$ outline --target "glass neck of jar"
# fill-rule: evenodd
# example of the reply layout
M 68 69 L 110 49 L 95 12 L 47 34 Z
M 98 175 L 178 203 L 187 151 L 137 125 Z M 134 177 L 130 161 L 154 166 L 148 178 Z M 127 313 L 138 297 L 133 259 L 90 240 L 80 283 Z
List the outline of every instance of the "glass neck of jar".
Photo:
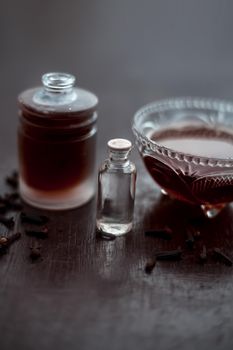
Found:
M 37 91 L 33 98 L 34 102 L 41 105 L 53 106 L 67 104 L 72 103 L 77 97 L 77 89 L 74 88 L 75 81 L 75 77 L 69 74 L 63 73 L 48 73 L 44 75 L 43 74 L 42 79 L 43 87 Z
M 126 151 L 110 150 L 109 153 L 109 159 L 113 166 L 115 165 L 119 167 L 125 167 L 129 165 L 129 162 L 128 155 L 130 151 Z

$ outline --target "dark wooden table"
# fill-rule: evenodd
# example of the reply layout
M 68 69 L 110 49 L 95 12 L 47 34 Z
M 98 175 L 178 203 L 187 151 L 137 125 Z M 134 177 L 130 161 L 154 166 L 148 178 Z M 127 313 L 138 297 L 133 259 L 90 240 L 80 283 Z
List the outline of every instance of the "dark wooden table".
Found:
M 199 349 L 233 349 L 233 269 L 215 261 L 210 254 L 207 264 L 201 266 L 197 261 L 197 256 L 204 243 L 209 253 L 216 245 L 233 258 L 233 228 L 232 207 L 228 207 L 214 220 L 201 222 L 201 239 L 196 244 L 194 252 L 188 250 L 185 244 L 185 228 L 189 219 L 201 215 L 199 210 L 161 196 L 155 185 L 147 174 L 135 150 L 132 156 L 138 168 L 137 192 L 133 232 L 112 242 L 95 239 L 95 200 L 76 210 L 48 214 L 50 218 L 50 237 L 42 243 L 43 260 L 33 263 L 28 258 L 31 238 L 24 236 L 10 248 L 10 252 L 0 258 L 0 350 L 82 349 L 86 350 L 99 349 L 182 349 L 186 350 Z M 0 66 L 1 86 L 0 151 L 1 193 L 6 192 L 4 178 L 17 164 L 16 130 L 17 122 L 16 96 L 21 90 L 39 83 L 40 75 L 48 71 L 67 71 L 76 74 L 78 84 L 95 92 L 100 97 L 99 120 L 98 163 L 105 158 L 106 141 L 115 136 L 133 138 L 130 128 L 133 114 L 141 105 L 156 99 L 177 95 L 201 95 L 232 99 L 233 95 L 232 3 L 214 0 L 198 1 L 141 1 L 137 0 L 113 1 L 72 0 L 68 1 L 11 0 L 2 4 L 0 15 L 0 37 L 1 47 Z M 148 276 L 144 270 L 145 264 L 157 249 L 171 249 L 180 246 L 184 249 L 184 256 L 181 262 L 158 262 L 152 274 Z M 160 224 L 170 225 L 174 232 L 174 237 L 170 242 L 145 237 L 144 230 Z M 22 230 L 16 213 L 16 230 Z M 6 232 L 2 225 L 1 232 Z M 38 210 L 26 208 L 33 212 Z

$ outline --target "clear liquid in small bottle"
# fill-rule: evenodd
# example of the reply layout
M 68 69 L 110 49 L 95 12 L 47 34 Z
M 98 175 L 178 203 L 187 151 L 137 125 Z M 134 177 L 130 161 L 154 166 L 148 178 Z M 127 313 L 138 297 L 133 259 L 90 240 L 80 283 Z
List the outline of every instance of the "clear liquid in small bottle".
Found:
M 98 196 L 97 219 L 97 227 L 99 231 L 119 236 L 129 232 L 132 228 L 136 178 L 136 169 L 134 164 L 128 159 L 128 155 L 132 147 L 132 145 L 130 141 L 123 139 L 113 139 L 108 142 L 109 152 L 109 157 L 102 165 L 99 170 L 98 179 Z

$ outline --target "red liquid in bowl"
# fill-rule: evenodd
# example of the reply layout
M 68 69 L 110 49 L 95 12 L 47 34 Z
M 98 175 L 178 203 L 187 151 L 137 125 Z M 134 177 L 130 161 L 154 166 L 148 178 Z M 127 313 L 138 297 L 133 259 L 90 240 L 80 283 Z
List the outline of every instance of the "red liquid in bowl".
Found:
M 220 167 L 215 162 L 211 162 L 212 166 L 197 164 L 176 159 L 172 159 L 166 156 L 158 154 L 152 155 L 146 154 L 143 158 L 146 166 L 149 172 L 157 183 L 169 194 L 173 197 L 195 204 L 221 204 L 233 201 L 233 167 Z M 207 159 L 217 158 L 222 159 L 233 158 L 233 135 L 225 131 L 203 128 L 186 128 L 182 130 L 168 129 L 152 133 L 149 138 L 157 143 L 174 151 L 184 153 L 184 154 L 197 156 L 202 159 L 207 163 Z

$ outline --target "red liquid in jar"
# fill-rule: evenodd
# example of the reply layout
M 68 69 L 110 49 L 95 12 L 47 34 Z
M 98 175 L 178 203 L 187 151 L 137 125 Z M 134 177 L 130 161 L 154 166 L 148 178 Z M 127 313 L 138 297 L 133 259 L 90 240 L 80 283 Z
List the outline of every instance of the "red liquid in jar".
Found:
M 19 131 L 19 156 L 21 160 L 21 165 L 22 175 L 27 185 L 42 191 L 54 191 L 67 190 L 83 181 L 89 174 L 94 172 L 95 160 L 95 147 L 96 137 L 86 137 L 84 131 L 88 132 L 87 128 L 74 131 L 72 136 L 69 132 L 62 134 L 54 134 L 54 128 L 58 127 L 60 118 L 75 118 L 75 116 L 63 115 L 53 113 L 50 117 L 54 120 L 53 127 L 53 135 L 50 134 L 50 129 L 47 125 L 42 128 L 34 127 L 30 126 L 31 129 L 28 134 L 23 131 Z M 27 119 L 30 119 L 31 114 L 27 112 Z M 25 117 L 25 113 L 22 111 L 22 117 Z M 41 133 L 45 134 L 42 137 Z
M 190 163 L 169 158 L 162 155 L 156 155 L 156 158 L 150 155 L 145 155 L 143 159 L 148 170 L 156 182 L 173 197 L 195 204 L 221 204 L 233 201 L 233 168 L 220 167 L 213 163 L 213 166 Z M 222 159 L 233 158 L 233 135 L 225 131 L 203 128 L 190 128 L 192 127 L 181 130 L 169 129 L 152 133 L 149 138 L 157 143 L 174 151 L 181 152 L 185 154 L 197 156 L 200 158 L 204 157 L 209 158 L 217 158 Z

